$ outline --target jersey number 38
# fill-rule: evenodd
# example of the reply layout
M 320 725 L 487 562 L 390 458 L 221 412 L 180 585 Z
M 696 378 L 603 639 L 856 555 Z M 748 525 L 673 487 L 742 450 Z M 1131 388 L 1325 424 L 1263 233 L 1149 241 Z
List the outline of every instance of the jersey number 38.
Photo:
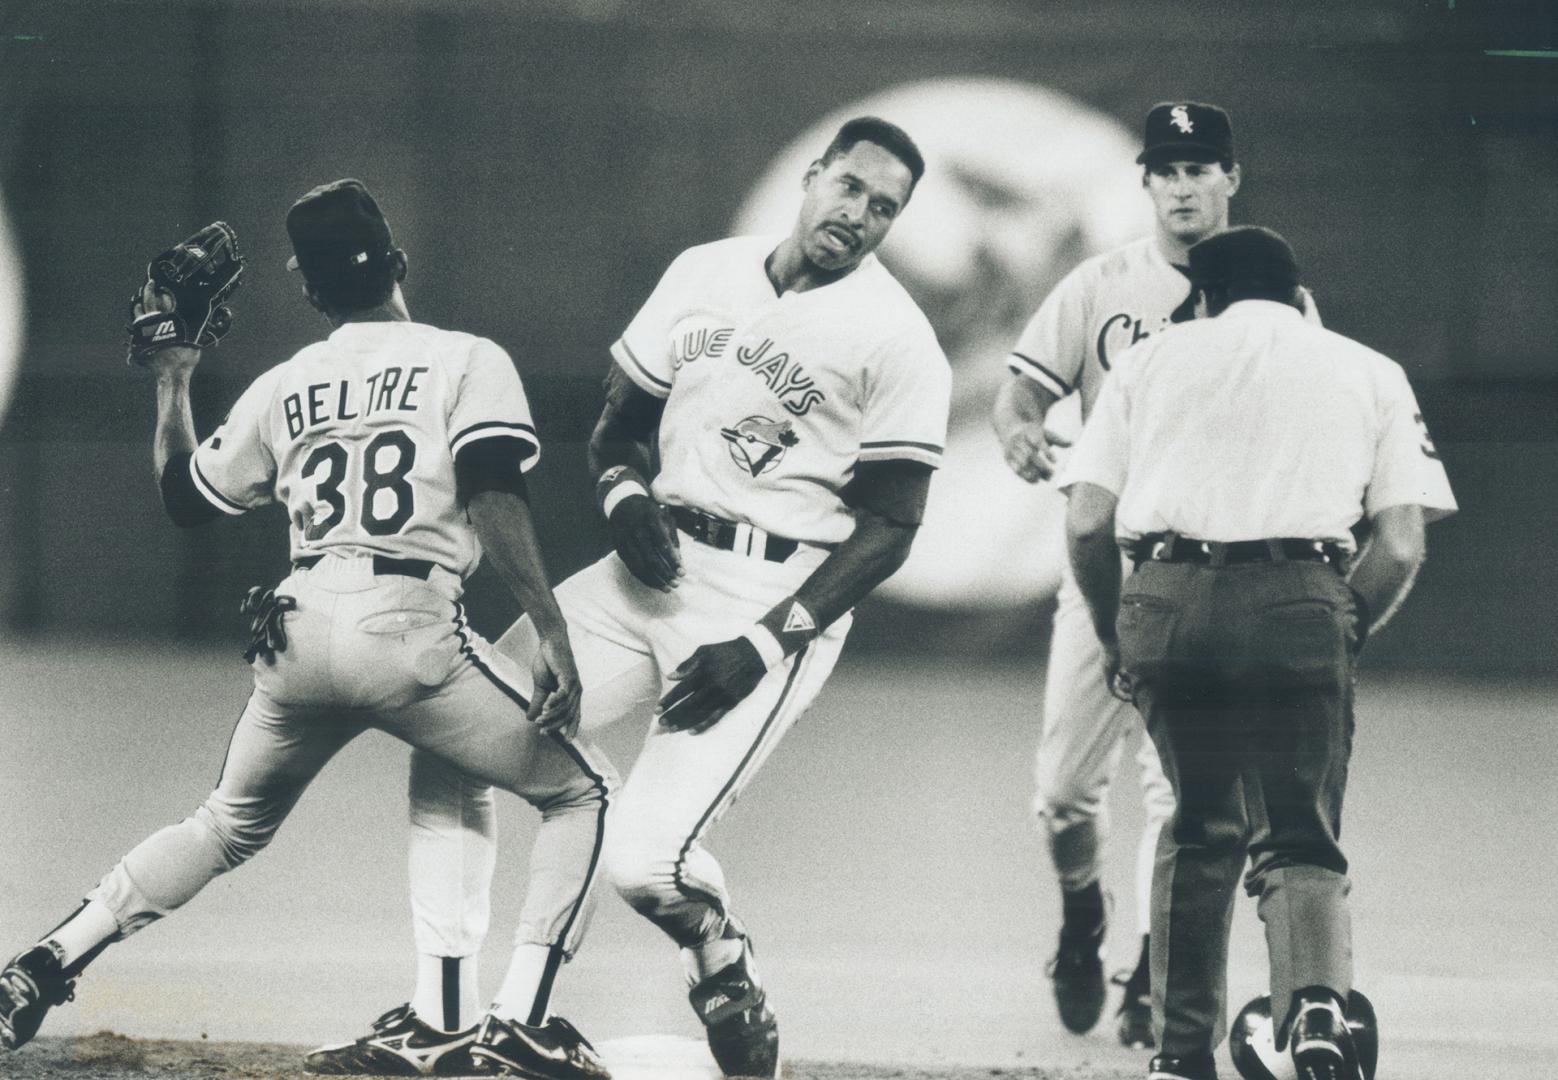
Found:
M 404 430 L 392 429 L 380 433 L 363 448 L 362 474 L 363 480 L 359 513 L 363 530 L 370 535 L 383 536 L 399 532 L 414 515 L 414 490 L 407 478 L 416 460 L 416 444 Z M 341 491 L 348 474 L 350 451 L 346 445 L 331 441 L 317 446 L 303 463 L 301 476 L 309 480 L 322 470 L 324 475 L 316 482 L 315 499 L 330 508 L 327 516 L 306 526 L 309 539 L 317 539 L 344 520 L 349 510 L 347 493 Z

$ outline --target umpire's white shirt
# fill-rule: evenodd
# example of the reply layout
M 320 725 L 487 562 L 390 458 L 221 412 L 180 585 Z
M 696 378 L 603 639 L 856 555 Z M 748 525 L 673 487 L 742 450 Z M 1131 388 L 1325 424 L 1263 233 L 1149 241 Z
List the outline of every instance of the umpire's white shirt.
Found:
M 1342 335 L 1308 323 L 1297 309 L 1274 301 L 1250 300 L 1235 302 L 1222 315 L 1173 327 L 1122 354 L 1106 381 L 1081 438 L 1058 480 L 1062 489 L 1086 481 L 1117 495 L 1116 534 L 1123 542 L 1162 530 L 1212 542 L 1288 537 L 1327 540 L 1352 549 L 1351 525 L 1390 506 L 1419 505 L 1429 520 L 1454 512 L 1457 505 L 1403 369 L 1394 361 Z

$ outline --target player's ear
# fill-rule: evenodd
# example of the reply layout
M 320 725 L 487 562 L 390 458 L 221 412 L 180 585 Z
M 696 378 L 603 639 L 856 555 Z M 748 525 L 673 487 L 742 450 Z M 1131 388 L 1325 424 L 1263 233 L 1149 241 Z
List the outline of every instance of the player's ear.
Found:
M 820 158 L 813 161 L 804 174 L 802 186 L 804 191 L 809 189 L 813 180 L 824 168 L 824 164 Z
M 408 258 L 403 249 L 395 248 L 390 251 L 388 255 L 393 271 L 394 280 L 399 283 L 405 280 L 408 269 Z
M 1228 195 L 1232 196 L 1238 191 L 1242 177 L 1240 164 L 1234 163 L 1226 171 L 1228 179 Z
M 305 278 L 302 283 L 303 292 L 306 299 L 311 306 L 316 310 L 322 313 L 328 314 L 326 308 L 314 286 Z

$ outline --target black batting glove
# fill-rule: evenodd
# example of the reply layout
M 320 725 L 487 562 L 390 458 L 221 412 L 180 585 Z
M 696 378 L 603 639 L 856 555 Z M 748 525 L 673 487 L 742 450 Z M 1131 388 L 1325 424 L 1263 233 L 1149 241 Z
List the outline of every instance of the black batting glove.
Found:
M 257 586 L 249 589 L 240 607 L 240 614 L 251 616 L 250 637 L 243 658 L 251 663 L 262 657 L 267 664 L 274 664 L 276 654 L 287 649 L 287 639 L 283 624 L 285 613 L 296 609 L 297 603 L 294 597 Z
M 608 522 L 608 529 L 615 549 L 632 574 L 645 585 L 663 592 L 668 592 L 676 588 L 683 573 L 676 530 L 667 511 L 647 495 L 633 495 L 621 500 L 613 509 Z
M 669 730 L 700 733 L 708 729 L 750 694 L 767 673 L 767 668 L 753 643 L 744 637 L 698 647 L 669 677 L 675 684 L 660 700 L 657 710 L 660 723 Z

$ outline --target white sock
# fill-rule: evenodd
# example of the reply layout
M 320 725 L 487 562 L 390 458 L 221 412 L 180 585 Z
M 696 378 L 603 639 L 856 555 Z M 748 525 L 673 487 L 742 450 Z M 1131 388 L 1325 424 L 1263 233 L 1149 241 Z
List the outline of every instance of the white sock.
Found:
M 491 1011 L 502 1019 L 532 1026 L 542 1026 L 550 1015 L 549 1005 L 552 983 L 562 958 L 560 950 L 553 946 L 535 943 L 522 943 L 516 946 L 506 976 L 491 1006 Z
M 62 967 L 68 968 L 78 959 L 118 934 L 119 928 L 115 917 L 105 904 L 97 900 L 90 900 L 64 924 L 50 934 L 45 940 L 54 942 Z
M 683 950 L 684 965 L 689 981 L 695 985 L 740 959 L 744 948 L 744 938 L 721 937 L 696 948 Z M 754 980 L 757 973 L 753 972 Z
M 426 1024 L 443 1031 L 458 1031 L 475 1025 L 480 1012 L 477 978 L 477 956 L 449 957 L 418 953 L 416 985 L 411 1004 L 418 1017 Z

